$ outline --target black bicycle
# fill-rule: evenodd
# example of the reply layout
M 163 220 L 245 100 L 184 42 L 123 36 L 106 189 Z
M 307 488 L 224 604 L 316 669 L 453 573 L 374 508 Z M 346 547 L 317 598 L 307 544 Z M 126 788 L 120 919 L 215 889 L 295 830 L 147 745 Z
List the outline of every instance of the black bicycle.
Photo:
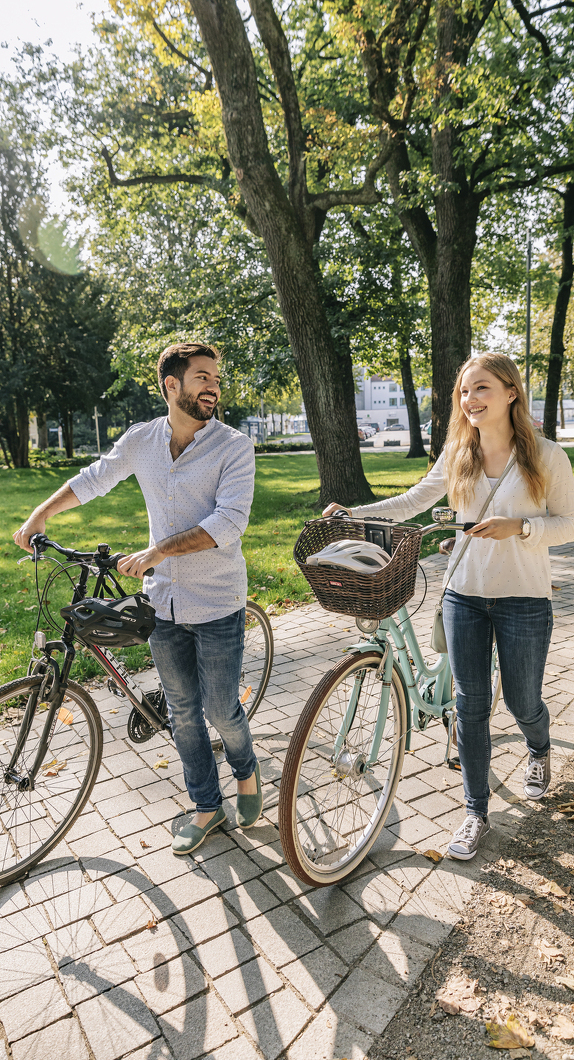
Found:
M 95 782 L 102 758 L 103 732 L 99 710 L 89 693 L 69 675 L 79 647 L 93 656 L 108 675 L 108 690 L 131 702 L 133 708 L 128 720 L 128 738 L 136 744 L 147 742 L 157 731 L 170 730 L 164 691 L 161 686 L 145 694 L 110 647 L 144 642 L 153 628 L 153 611 L 144 593 L 125 594 L 114 572 L 123 553 L 112 554 L 108 544 L 100 544 L 94 552 L 78 552 L 36 533 L 31 539 L 39 605 L 38 625 L 27 676 L 0 686 L 0 886 L 22 877 L 61 841 L 85 806 Z M 253 717 L 263 698 L 270 676 L 273 658 L 273 636 L 269 618 L 261 607 L 249 600 L 246 609 L 245 642 L 240 698 L 249 720 Z M 56 621 L 48 606 L 58 578 L 68 578 L 73 591 L 71 603 L 60 609 L 63 625 Z M 53 560 L 56 565 L 40 589 L 38 567 L 41 558 Z M 106 611 L 106 632 L 94 634 L 91 619 L 99 610 Z M 57 636 L 49 641 L 39 625 L 46 624 Z M 96 579 L 93 595 L 88 598 L 86 590 L 90 576 Z M 51 548 L 68 562 L 43 556 Z M 222 747 L 216 732 L 211 732 L 214 748 Z M 129 622 L 135 625 L 130 639 Z

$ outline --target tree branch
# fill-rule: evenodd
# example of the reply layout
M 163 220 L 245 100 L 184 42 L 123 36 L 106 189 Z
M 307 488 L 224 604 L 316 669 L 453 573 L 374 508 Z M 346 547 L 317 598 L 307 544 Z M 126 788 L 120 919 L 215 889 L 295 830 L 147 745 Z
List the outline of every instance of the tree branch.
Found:
M 536 186 L 540 181 L 553 176 L 574 172 L 574 159 L 569 162 L 543 168 L 541 172 L 528 179 L 518 179 L 505 182 L 489 189 L 483 193 L 483 198 L 491 194 L 497 194 L 508 191 L 526 189 L 526 188 Z
M 264 46 L 268 54 L 271 66 L 278 88 L 284 115 L 288 144 L 289 166 L 289 198 L 302 222 L 308 198 L 307 193 L 305 151 L 305 135 L 303 129 L 297 91 L 295 83 L 287 40 L 279 19 L 273 7 L 272 0 L 249 0 L 251 10 Z
M 373 205 L 378 203 L 382 200 L 382 196 L 375 186 L 375 179 L 380 170 L 385 166 L 391 155 L 393 148 L 389 138 L 388 142 L 375 157 L 368 166 L 363 184 L 357 188 L 334 190 L 327 190 L 310 196 L 312 202 L 316 209 L 326 212 L 335 207 L 346 205 Z
M 574 0 L 561 0 L 561 2 L 552 5 L 547 8 L 542 8 L 531 13 L 531 18 L 539 17 L 554 10 L 566 8 L 574 9 Z
M 169 39 L 155 20 L 152 20 L 153 27 L 169 49 L 186 63 L 192 66 L 205 77 L 204 91 L 208 91 L 212 88 L 213 80 L 212 72 L 204 68 L 200 65 L 191 57 L 180 51 L 174 43 Z
M 544 34 L 540 31 L 532 24 L 531 17 L 522 0 L 511 0 L 512 4 L 520 18 L 528 34 L 539 42 L 545 58 L 551 57 L 551 49 Z
M 183 173 L 163 174 L 144 174 L 124 179 L 118 177 L 114 169 L 112 158 L 106 146 L 101 149 L 101 154 L 106 163 L 111 185 L 119 187 L 129 187 L 147 184 L 163 185 L 181 182 L 196 185 L 209 187 L 225 196 L 228 189 L 223 182 L 208 176 Z

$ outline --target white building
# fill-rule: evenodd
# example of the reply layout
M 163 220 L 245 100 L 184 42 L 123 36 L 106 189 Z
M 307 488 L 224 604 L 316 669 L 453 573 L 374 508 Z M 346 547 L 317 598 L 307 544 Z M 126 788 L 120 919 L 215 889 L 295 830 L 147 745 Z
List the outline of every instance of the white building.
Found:
M 406 407 L 406 400 L 401 385 L 391 377 L 383 377 L 379 375 L 367 376 L 365 368 L 360 368 L 357 380 L 359 391 L 355 395 L 355 400 L 358 420 L 371 420 L 379 423 L 380 428 L 397 422 L 408 428 L 408 419 Z M 431 395 L 431 387 L 425 388 L 416 388 L 417 400 L 419 407 L 424 397 Z

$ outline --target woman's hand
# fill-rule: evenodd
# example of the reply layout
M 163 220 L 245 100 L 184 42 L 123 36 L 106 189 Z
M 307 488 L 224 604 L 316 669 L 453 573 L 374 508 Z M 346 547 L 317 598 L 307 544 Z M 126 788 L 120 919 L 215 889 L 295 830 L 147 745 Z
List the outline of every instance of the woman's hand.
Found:
M 351 509 L 347 508 L 339 503 L 334 502 L 329 504 L 326 509 L 322 513 L 323 517 L 327 517 L 333 514 L 337 511 L 346 511 L 349 516 L 351 516 Z
M 503 540 L 522 533 L 522 519 L 499 516 L 495 516 L 482 521 L 466 532 L 466 536 L 486 539 Z

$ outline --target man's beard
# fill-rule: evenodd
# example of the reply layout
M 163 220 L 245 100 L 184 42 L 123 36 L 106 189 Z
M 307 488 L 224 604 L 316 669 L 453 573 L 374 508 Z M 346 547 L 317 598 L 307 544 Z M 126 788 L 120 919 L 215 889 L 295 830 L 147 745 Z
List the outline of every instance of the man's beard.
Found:
M 192 418 L 198 421 L 206 421 L 212 418 L 214 414 L 216 406 L 214 405 L 212 409 L 208 410 L 205 406 L 201 406 L 199 402 L 191 397 L 188 393 L 182 390 L 176 398 L 176 406 Z

